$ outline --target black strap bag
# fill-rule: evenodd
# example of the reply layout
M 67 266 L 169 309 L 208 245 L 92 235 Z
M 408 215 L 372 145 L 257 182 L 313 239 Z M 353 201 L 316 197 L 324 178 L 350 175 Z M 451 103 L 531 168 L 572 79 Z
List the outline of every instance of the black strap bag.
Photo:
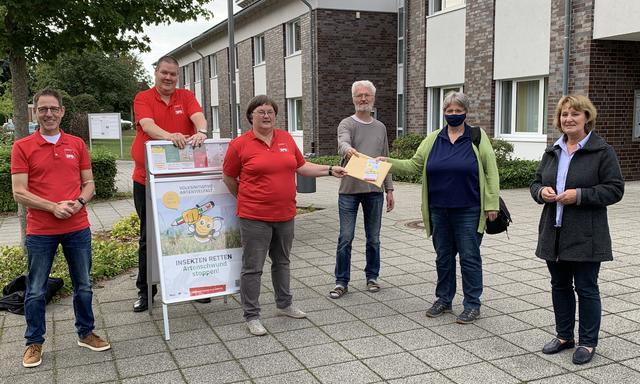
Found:
M 512 221 L 511 215 L 503 199 L 499 196 L 499 211 L 496 219 L 493 221 L 486 220 L 485 232 L 488 234 L 496 234 L 501 233 L 507 231 L 508 227 Z M 472 142 L 478 149 L 480 144 L 481 136 L 480 127 L 471 126 L 471 132 Z

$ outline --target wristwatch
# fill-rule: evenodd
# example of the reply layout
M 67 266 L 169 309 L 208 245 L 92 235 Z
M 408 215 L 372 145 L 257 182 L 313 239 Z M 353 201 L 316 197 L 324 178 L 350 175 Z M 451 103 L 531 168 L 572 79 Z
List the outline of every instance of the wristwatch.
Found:
M 82 206 L 85 206 L 87 203 L 85 199 L 81 197 L 78 197 L 76 200 L 81 203 Z
M 200 129 L 196 132 L 201 133 L 207 135 L 208 135 L 208 133 L 206 129 Z

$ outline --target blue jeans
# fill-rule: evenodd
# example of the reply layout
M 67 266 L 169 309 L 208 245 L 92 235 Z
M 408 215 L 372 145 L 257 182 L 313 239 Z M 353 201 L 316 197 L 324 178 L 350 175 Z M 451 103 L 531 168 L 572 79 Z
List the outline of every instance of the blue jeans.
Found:
M 480 247 L 483 235 L 477 232 L 480 212 L 480 207 L 464 208 L 431 208 L 430 210 L 430 218 L 433 231 L 432 239 L 436 254 L 436 264 L 438 280 L 436 287 L 436 301 L 450 307 L 456 292 L 456 254 L 459 254 L 462 278 L 463 291 L 464 295 L 463 303 L 464 309 L 480 309 L 480 299 L 483 289 L 482 262 L 480 252 Z
M 73 287 L 73 302 L 76 329 L 80 338 L 85 337 L 94 330 L 94 317 L 92 309 L 92 291 L 90 275 L 92 262 L 91 241 L 91 230 L 87 228 L 74 232 L 57 235 L 27 235 L 25 243 L 28 253 L 28 271 L 25 301 L 25 316 L 27 327 L 25 334 L 26 345 L 44 343 L 44 335 L 46 331 L 45 312 L 47 282 L 59 243 L 62 245 L 65 258 L 67 262 Z
M 598 276 L 601 262 L 593 262 L 547 261 L 548 269 L 551 275 L 552 297 L 556 326 L 557 337 L 564 340 L 574 340 L 576 301 L 573 284 L 575 284 L 575 291 L 578 295 L 579 307 L 579 346 L 596 347 L 598 342 L 598 337 L 601 321 L 601 303 L 598 284 Z
M 350 278 L 352 242 L 354 237 L 358 208 L 361 203 L 363 211 L 366 242 L 366 263 L 365 272 L 366 280 L 375 280 L 379 277 L 380 263 L 380 243 L 379 239 L 384 198 L 383 191 L 357 194 L 340 194 L 338 199 L 339 209 L 340 231 L 337 248 L 335 273 L 336 284 L 347 288 Z

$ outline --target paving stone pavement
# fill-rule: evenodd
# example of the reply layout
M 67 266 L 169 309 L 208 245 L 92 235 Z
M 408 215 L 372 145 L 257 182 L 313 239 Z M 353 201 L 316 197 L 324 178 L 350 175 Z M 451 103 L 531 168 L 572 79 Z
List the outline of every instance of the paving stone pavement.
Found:
M 627 182 L 624 200 L 608 209 L 615 261 L 604 263 L 599 277 L 603 302 L 603 316 L 599 347 L 593 362 L 582 367 L 571 364 L 571 351 L 549 356 L 540 353 L 542 345 L 552 337 L 555 328 L 546 265 L 534 256 L 541 207 L 534 203 L 525 189 L 502 191 L 515 220 L 508 234 L 486 235 L 483 240 L 484 286 L 482 317 L 474 325 L 456 325 L 454 316 L 462 310 L 460 294 L 454 302 L 454 313 L 431 319 L 423 314 L 433 299 L 436 279 L 433 247 L 422 231 L 407 225 L 420 219 L 420 186 L 400 183 L 396 186 L 396 210 L 384 216 L 381 236 L 382 260 L 380 293 L 367 293 L 364 278 L 364 236 L 361 216 L 353 245 L 352 278 L 349 293 L 338 301 L 326 297 L 333 284 L 335 248 L 338 234 L 336 179 L 318 179 L 316 194 L 298 194 L 299 205 L 313 205 L 324 209 L 296 218 L 296 236 L 292 252 L 292 290 L 295 304 L 308 313 L 308 319 L 296 320 L 276 315 L 268 264 L 265 268 L 261 297 L 262 320 L 269 333 L 263 337 L 250 336 L 244 325 L 238 295 L 232 295 L 226 304 L 220 297 L 210 304 L 188 303 L 169 305 L 171 340 L 163 339 L 160 304 L 156 302 L 153 314 L 132 312 L 136 270 L 131 270 L 112 280 L 97 283 L 93 294 L 97 332 L 112 341 L 112 351 L 92 352 L 76 346 L 71 299 L 67 297 L 47 307 L 48 330 L 43 365 L 33 369 L 22 368 L 24 317 L 0 312 L 0 382 L 111 383 L 407 383 L 640 383 L 640 260 L 638 256 L 640 225 L 640 182 Z M 130 200 L 93 204 L 93 227 L 108 228 L 111 218 L 125 216 L 134 211 Z M 1 227 L 2 238 L 12 236 Z

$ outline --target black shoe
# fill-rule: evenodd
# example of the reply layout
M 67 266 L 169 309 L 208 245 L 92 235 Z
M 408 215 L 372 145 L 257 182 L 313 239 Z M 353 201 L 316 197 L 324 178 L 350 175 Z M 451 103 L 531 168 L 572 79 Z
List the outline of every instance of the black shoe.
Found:
M 591 361 L 594 355 L 595 355 L 596 349 L 597 348 L 593 347 L 591 352 L 590 353 L 586 346 L 579 346 L 575 351 L 573 354 L 572 361 L 573 363 L 578 365 L 585 364 Z
M 142 312 L 148 310 L 148 300 L 146 296 L 139 296 L 137 300 L 135 302 L 133 306 L 133 311 L 136 312 Z
M 466 309 L 456 318 L 456 322 L 460 324 L 469 324 L 474 322 L 480 315 L 480 311 L 477 307 L 473 309 Z
M 559 338 L 555 338 L 544 345 L 542 351 L 545 354 L 554 354 L 559 352 L 563 350 L 572 348 L 576 345 L 574 340 L 568 340 L 562 343 Z
M 213 300 L 210 298 L 203 298 L 201 299 L 196 299 L 195 301 L 199 303 L 203 303 L 204 304 L 209 303 Z
M 451 306 L 451 305 L 448 306 L 439 302 L 435 302 L 426 312 L 426 316 L 434 318 L 439 316 L 446 312 L 451 312 L 452 307 Z

